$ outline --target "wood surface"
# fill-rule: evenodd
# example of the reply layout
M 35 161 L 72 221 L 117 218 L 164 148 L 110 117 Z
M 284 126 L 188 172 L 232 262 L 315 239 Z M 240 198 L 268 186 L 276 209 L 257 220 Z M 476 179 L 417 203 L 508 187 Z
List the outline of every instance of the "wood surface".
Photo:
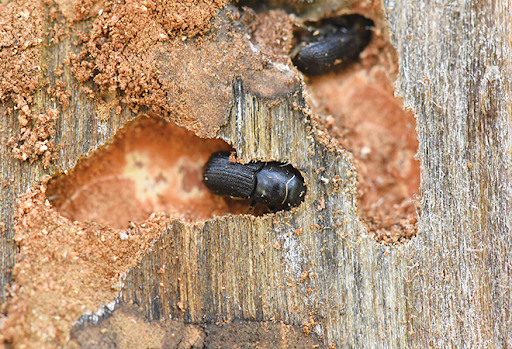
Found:
M 507 347 L 511 345 L 510 290 L 510 195 L 511 191 L 510 130 L 510 2 L 482 1 L 456 5 L 450 1 L 443 4 L 426 2 L 420 4 L 384 2 L 399 55 L 398 93 L 403 96 L 405 103 L 416 112 L 421 173 L 421 233 L 407 248 L 414 256 L 408 261 L 407 288 L 404 295 L 408 302 L 408 319 L 414 332 L 410 338 L 410 345 L 441 347 Z
M 246 83 L 241 78 L 234 81 L 234 99 L 228 122 L 220 131 L 220 137 L 231 143 L 243 159 L 271 159 L 290 163 L 304 173 L 308 188 L 307 199 L 297 210 L 260 218 L 243 215 L 219 217 L 200 224 L 188 225 L 176 220 L 158 240 L 140 264 L 129 272 L 118 300 L 142 305 L 149 319 L 161 319 L 169 316 L 189 322 L 228 321 L 236 318 L 263 321 L 274 320 L 308 327 L 324 337 L 324 343 L 341 348 L 512 347 L 511 293 L 511 176 L 510 87 L 511 5 L 501 1 L 476 1 L 472 2 L 384 0 L 384 8 L 398 56 L 399 70 L 397 93 L 416 114 L 421 168 L 421 205 L 420 234 L 404 245 L 385 246 L 372 239 L 356 215 L 355 169 L 344 153 L 329 150 L 308 127 L 310 121 L 300 87 L 277 102 L 270 102 L 246 89 Z M 31 164 L 13 159 L 6 144 L 8 139 L 20 129 L 15 114 L 1 118 L 0 161 L 2 188 L 0 206 L 5 232 L 2 236 L 2 265 L 1 290 L 10 281 L 9 272 L 16 258 L 16 247 L 13 241 L 13 210 L 18 196 L 47 175 L 72 168 L 77 160 L 105 144 L 134 114 L 127 109 L 103 124 L 94 116 L 92 102 L 74 92 L 70 107 L 57 121 L 55 143 L 61 146 L 55 166 L 45 171 L 38 162 Z M 68 46 L 63 41 L 44 54 L 49 74 L 63 62 Z M 35 99 L 42 104 L 49 103 L 43 91 Z M 72 91 L 78 91 L 76 83 L 70 76 L 68 83 Z M 156 275 L 163 264 L 168 267 L 164 275 Z

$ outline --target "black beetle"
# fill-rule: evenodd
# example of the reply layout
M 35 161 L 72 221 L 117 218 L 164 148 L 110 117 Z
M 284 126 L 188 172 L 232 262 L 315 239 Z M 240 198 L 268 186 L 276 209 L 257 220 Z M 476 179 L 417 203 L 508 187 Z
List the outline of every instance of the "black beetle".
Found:
M 293 63 L 304 73 L 313 75 L 325 73 L 332 69 L 336 66 L 340 66 L 350 61 L 356 60 L 361 52 L 371 40 L 371 32 L 370 28 L 373 24 L 372 21 L 361 16 L 356 15 L 340 17 L 337 21 L 332 19 L 329 23 L 314 31 L 313 35 L 308 35 L 302 43 L 294 49 L 295 54 L 292 58 Z
M 231 152 L 221 151 L 212 154 L 205 166 L 203 181 L 206 186 L 213 192 L 219 195 L 228 195 L 232 197 L 245 199 L 252 198 L 253 201 L 249 210 L 257 203 L 262 203 L 268 205 L 269 209 L 273 211 L 278 207 L 287 208 L 298 206 L 303 201 L 306 190 L 303 178 L 298 171 L 289 165 L 276 162 L 253 162 L 246 164 L 242 164 L 230 161 Z

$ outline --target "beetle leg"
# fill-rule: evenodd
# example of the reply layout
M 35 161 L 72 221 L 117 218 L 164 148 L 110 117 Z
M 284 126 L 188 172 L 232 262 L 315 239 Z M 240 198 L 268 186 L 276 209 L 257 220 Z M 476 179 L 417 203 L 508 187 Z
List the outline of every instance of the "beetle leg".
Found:
M 250 205 L 246 213 L 247 214 L 249 214 L 252 209 L 253 209 L 256 204 L 256 201 L 254 200 L 252 200 Z

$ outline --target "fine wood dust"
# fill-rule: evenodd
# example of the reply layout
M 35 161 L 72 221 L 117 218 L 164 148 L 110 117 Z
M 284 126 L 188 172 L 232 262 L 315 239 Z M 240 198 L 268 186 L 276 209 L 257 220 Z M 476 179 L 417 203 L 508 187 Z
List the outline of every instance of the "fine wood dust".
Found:
M 332 146 L 331 137 L 335 139 L 341 147 L 351 152 L 358 175 L 358 215 L 367 226 L 370 233 L 379 241 L 385 243 L 405 242 L 417 234 L 417 219 L 419 212 L 418 196 L 420 181 L 420 171 L 419 162 L 414 158 L 418 148 L 415 117 L 410 111 L 404 111 L 402 102 L 394 96 L 393 82 L 396 77 L 396 54 L 388 39 L 384 37 L 385 29 L 382 22 L 376 21 L 371 43 L 360 55 L 360 61 L 349 66 L 342 70 L 319 76 L 307 76 L 307 89 L 309 96 L 309 104 L 316 115 L 313 119 L 320 128 L 317 132 L 325 144 Z
M 58 110 L 38 111 L 31 110 L 35 92 L 49 82 L 44 77 L 43 67 L 40 67 L 41 51 L 43 40 L 43 18 L 45 11 L 43 3 L 38 1 L 17 1 L 6 3 L 0 3 L 0 103 L 7 105 L 6 114 L 11 114 L 14 110 L 18 111 L 17 115 L 21 130 L 10 138 L 8 144 L 12 149 L 14 157 L 20 160 L 33 162 L 42 158 L 43 168 L 48 168 L 55 155 L 54 143 L 49 139 L 54 135 L 54 125 L 58 114 Z
M 81 41 L 83 46 L 81 54 L 70 56 L 73 73 L 81 84 L 91 80 L 99 87 L 100 91 L 118 92 L 121 103 L 127 105 L 136 111 L 142 106 L 193 131 L 201 137 L 214 137 L 227 120 L 233 99 L 233 81 L 240 76 L 246 87 L 256 94 L 271 99 L 278 99 L 298 86 L 299 80 L 292 70 L 283 68 L 265 56 L 265 50 L 252 44 L 248 38 L 246 25 L 237 9 L 233 7 L 225 7 L 212 19 L 219 9 L 224 6 L 224 2 L 214 2 L 199 1 L 192 6 L 170 1 L 148 1 L 143 4 L 137 1 L 128 1 L 121 3 L 105 3 L 100 14 L 94 21 L 91 31 L 82 35 Z M 274 29 L 283 39 L 276 49 L 286 54 L 291 36 L 289 17 L 280 13 L 283 24 L 281 28 Z M 269 79 L 276 80 L 275 84 L 268 84 Z
M 46 185 L 42 184 L 32 188 L 20 198 L 16 214 L 16 241 L 20 248 L 13 274 L 15 280 L 7 290 L 9 298 L 5 308 L 9 315 L 3 323 L 2 339 L 7 341 L 16 348 L 51 348 L 62 347 L 68 342 L 71 325 L 83 314 L 98 311 L 101 306 L 110 303 L 122 288 L 122 279 L 129 268 L 134 266 L 141 260 L 152 241 L 163 233 L 169 223 L 169 218 L 154 214 L 142 224 L 132 226 L 125 230 L 114 229 L 94 222 L 72 222 L 55 211 L 45 197 Z

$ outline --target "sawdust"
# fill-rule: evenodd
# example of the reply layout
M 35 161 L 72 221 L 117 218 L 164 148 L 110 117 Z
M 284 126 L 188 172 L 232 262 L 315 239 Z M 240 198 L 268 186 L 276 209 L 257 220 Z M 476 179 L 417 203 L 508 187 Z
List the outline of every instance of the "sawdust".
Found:
M 140 309 L 134 305 L 120 304 L 116 308 L 111 317 L 104 320 L 95 325 L 89 325 L 75 326 L 71 333 L 71 337 L 70 348 L 95 349 L 120 348 L 118 349 L 149 348 L 182 349 L 189 348 L 204 348 L 205 333 L 201 326 L 190 324 L 186 324 L 182 321 L 166 319 L 162 321 L 154 321 L 150 322 L 146 321 L 146 316 L 142 309 Z
M 47 87 L 47 93 L 50 98 L 51 102 L 58 102 L 61 107 L 61 110 L 65 110 L 69 107 L 70 99 L 72 94 L 71 91 L 67 90 L 67 85 L 64 81 L 60 80 L 56 80 L 54 84 Z
M 46 185 L 42 184 L 31 189 L 21 197 L 16 213 L 16 240 L 20 248 L 13 274 L 15 281 L 8 290 L 9 299 L 5 309 L 9 314 L 2 331 L 2 338 L 17 348 L 53 348 L 64 345 L 69 339 L 69 331 L 73 322 L 83 314 L 97 311 L 100 304 L 106 305 L 114 299 L 122 287 L 122 278 L 129 269 L 140 261 L 152 241 L 163 233 L 170 221 L 155 213 L 141 225 L 133 225 L 125 230 L 118 230 L 91 222 L 72 222 L 59 214 L 52 208 L 45 195 Z
M 42 114 L 36 115 L 32 113 L 28 113 L 28 115 L 21 114 L 18 118 L 21 125 L 21 133 L 12 137 L 7 143 L 12 149 L 14 157 L 22 161 L 28 160 L 32 163 L 40 158 L 45 169 L 49 167 L 52 161 L 55 157 L 55 150 L 53 141 L 49 139 L 55 135 L 55 121 L 58 116 L 58 110 L 49 109 L 46 114 Z
M 240 15 L 235 8 L 223 9 L 216 18 L 212 18 L 226 3 L 219 1 L 199 1 L 187 6 L 176 1 L 139 3 L 132 0 L 120 4 L 106 3 L 95 20 L 91 32 L 82 34 L 83 50 L 79 55 L 69 57 L 73 72 L 80 83 L 92 80 L 101 91 L 118 92 L 120 101 L 137 111 L 140 106 L 144 106 L 170 120 L 195 132 L 202 137 L 214 137 L 221 126 L 226 123 L 233 98 L 233 81 L 240 75 L 247 87 L 257 94 L 274 100 L 298 86 L 299 81 L 291 70 L 280 70 L 251 43 L 245 34 L 247 30 L 240 20 Z M 270 76 L 283 81 L 271 86 L 260 82 L 268 80 Z M 288 43 L 284 39 L 280 45 L 282 53 L 286 53 Z M 290 24 L 284 24 L 280 35 L 291 37 L 291 33 L 283 34 Z
M 4 103 L 10 99 L 17 108 L 25 112 L 32 101 L 32 95 L 40 86 L 39 80 L 41 68 L 39 64 L 40 56 L 40 46 L 43 41 L 43 30 L 42 26 L 43 8 L 41 2 L 29 0 L 25 1 L 11 2 L 7 4 L 0 3 L 0 102 Z
M 263 52 L 271 61 L 283 64 L 288 64 L 289 60 L 288 54 L 292 46 L 293 34 L 293 23 L 287 13 L 281 10 L 272 10 L 267 12 L 263 12 L 257 15 L 253 14 L 254 19 L 249 25 L 249 31 L 251 38 L 251 42 Z M 252 11 L 247 10 L 248 16 L 251 16 Z
M 135 111 L 140 106 L 147 106 L 157 112 L 173 111 L 167 100 L 167 85 L 152 55 L 156 47 L 166 44 L 176 38 L 180 43 L 185 39 L 206 33 L 210 27 L 211 20 L 217 10 L 226 4 L 222 1 L 203 1 L 185 2 L 184 1 L 147 1 L 143 3 L 137 1 L 115 2 L 110 1 L 103 3 L 101 12 L 94 21 L 91 31 L 83 35 L 84 46 L 80 55 L 70 57 L 73 67 L 73 72 L 81 84 L 90 79 L 104 91 L 116 92 L 118 88 L 123 94 L 121 102 L 130 105 Z M 93 1 L 81 1 L 75 5 L 79 12 L 78 18 L 84 18 L 88 16 L 93 4 Z
M 415 119 L 413 113 L 403 110 L 402 102 L 394 96 L 393 82 L 396 75 L 396 55 L 389 41 L 383 37 L 384 28 L 376 26 L 371 43 L 360 55 L 360 61 L 342 70 L 319 76 L 307 77 L 307 88 L 309 95 L 309 104 L 317 116 L 313 118 L 319 127 L 317 132 L 326 144 L 332 145 L 332 137 L 345 149 L 351 152 L 358 175 L 358 215 L 366 224 L 370 233 L 379 241 L 385 243 L 405 242 L 418 233 L 417 220 L 419 212 L 418 196 L 420 181 L 420 171 L 419 162 L 414 158 L 418 148 Z
M 44 8 L 42 2 L 36 1 L 18 1 L 0 5 L 0 103 L 9 104 L 7 110 L 9 114 L 17 110 L 21 132 L 10 139 L 8 145 L 12 148 L 14 157 L 22 161 L 29 160 L 31 163 L 41 158 L 44 169 L 49 166 L 55 155 L 54 143 L 50 139 L 54 133 L 54 123 L 58 113 L 50 109 L 46 114 L 32 110 L 31 105 L 34 101 L 34 93 L 49 82 L 44 77 L 44 67 L 40 67 L 41 46 L 43 42 L 43 22 Z
M 103 3 L 99 0 L 74 0 L 74 7 L 72 6 L 73 2 L 58 1 L 60 6 L 61 10 L 68 19 L 72 21 L 79 21 L 87 19 L 98 15 L 100 9 L 93 10 L 94 5 Z

